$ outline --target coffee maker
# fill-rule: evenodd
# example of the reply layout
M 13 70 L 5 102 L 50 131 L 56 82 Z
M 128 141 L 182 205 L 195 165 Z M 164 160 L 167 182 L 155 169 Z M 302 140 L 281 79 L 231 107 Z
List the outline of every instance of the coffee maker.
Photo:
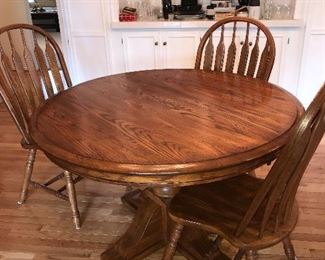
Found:
M 163 15 L 164 19 L 168 19 L 168 14 L 173 12 L 173 10 L 171 0 L 162 0 L 162 5 Z
M 248 6 L 250 1 L 248 0 L 238 0 L 239 4 L 240 7 L 247 6 Z
M 197 0 L 181 0 L 181 4 L 182 5 L 178 6 L 178 11 L 180 14 L 187 15 L 196 15 L 200 13 L 201 11 L 201 7 L 202 7 L 198 2 Z

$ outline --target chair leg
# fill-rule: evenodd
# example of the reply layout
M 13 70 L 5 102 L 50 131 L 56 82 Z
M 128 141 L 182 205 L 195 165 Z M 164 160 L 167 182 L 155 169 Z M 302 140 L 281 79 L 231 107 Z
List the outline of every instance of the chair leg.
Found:
M 25 168 L 25 173 L 22 188 L 20 196 L 20 199 L 18 200 L 18 204 L 23 204 L 26 200 L 28 192 L 28 190 L 32 174 L 33 170 L 34 163 L 36 156 L 37 149 L 30 149 L 28 155 Z
M 74 184 L 73 182 L 71 173 L 68 171 L 64 171 L 65 177 L 66 175 L 67 186 L 67 190 L 71 207 L 72 211 L 73 219 L 76 229 L 80 229 L 80 215 L 78 209 L 77 201 L 76 198 L 76 194 Z
M 289 237 L 288 237 L 283 240 L 283 245 L 285 252 L 286 255 L 289 260 L 295 260 L 296 258 L 295 251 L 291 241 Z
M 162 259 L 165 260 L 171 260 L 173 257 L 175 253 L 178 241 L 181 235 L 184 228 L 184 225 L 180 224 L 176 224 L 176 225 L 170 236 L 170 240 L 166 248 Z
M 245 257 L 246 255 L 246 260 L 253 260 L 257 259 L 257 251 L 252 250 L 248 250 L 247 252 L 246 250 Z

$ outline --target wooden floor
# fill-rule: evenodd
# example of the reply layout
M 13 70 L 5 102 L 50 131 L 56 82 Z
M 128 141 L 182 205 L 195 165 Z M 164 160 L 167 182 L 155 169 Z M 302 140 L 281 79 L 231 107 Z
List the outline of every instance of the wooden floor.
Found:
M 26 152 L 19 146 L 20 136 L 3 105 L 0 105 L 0 255 L 0 259 L 99 259 L 100 253 L 104 251 L 108 244 L 113 243 L 127 228 L 132 219 L 132 213 L 121 204 L 120 197 L 125 191 L 124 186 L 117 186 L 85 180 L 77 184 L 78 202 L 83 224 L 80 231 L 75 230 L 72 223 L 70 208 L 68 203 L 49 195 L 41 190 L 32 190 L 26 204 L 20 206 L 16 203 L 22 182 Z M 300 209 L 300 215 L 299 222 L 292 236 L 294 246 L 299 259 L 325 259 L 325 139 L 323 141 L 315 155 L 299 189 L 298 198 Z M 60 171 L 57 167 L 47 160 L 43 154 L 39 153 L 34 170 L 34 179 L 43 180 Z M 285 259 L 281 245 L 259 252 L 260 259 Z M 147 258 L 147 260 L 161 259 L 161 251 Z M 231 255 L 234 250 L 229 247 L 227 252 Z M 258 174 L 262 174 L 266 169 L 261 169 Z M 185 259 L 182 257 L 174 257 L 178 260 Z

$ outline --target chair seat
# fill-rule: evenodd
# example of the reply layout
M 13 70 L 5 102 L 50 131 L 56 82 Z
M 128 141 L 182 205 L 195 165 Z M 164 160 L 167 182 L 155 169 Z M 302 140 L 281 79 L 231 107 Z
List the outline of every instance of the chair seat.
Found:
M 263 180 L 245 174 L 240 176 L 222 181 L 194 186 L 182 188 L 171 202 L 169 210 L 171 218 L 175 221 L 187 225 L 198 225 L 209 232 L 217 234 L 226 239 L 235 246 L 241 248 L 246 248 L 251 247 L 258 248 L 262 248 L 266 245 L 270 245 L 270 241 L 274 241 L 274 244 L 278 243 L 292 231 L 297 221 L 298 213 L 298 207 L 295 205 L 290 218 L 285 224 L 279 226 L 276 232 L 274 232 L 274 221 L 269 221 L 263 236 L 261 239 L 257 239 L 259 235 L 259 229 L 262 217 L 261 214 L 254 216 L 252 223 L 239 238 L 234 235 L 237 227 L 239 223 L 242 219 L 261 185 Z

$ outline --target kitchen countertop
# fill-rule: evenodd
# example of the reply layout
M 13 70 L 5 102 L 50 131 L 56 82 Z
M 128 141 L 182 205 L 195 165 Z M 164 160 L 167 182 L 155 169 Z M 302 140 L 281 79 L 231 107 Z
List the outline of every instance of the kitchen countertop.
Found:
M 195 20 L 179 21 L 175 20 L 171 21 L 161 20 L 147 21 L 121 22 L 111 22 L 111 28 L 115 30 L 124 29 L 183 29 L 208 28 L 213 25 L 216 21 L 207 20 Z M 264 24 L 269 27 L 274 28 L 278 27 L 283 28 L 287 27 L 290 28 L 296 27 L 297 28 L 305 26 L 303 20 L 296 19 L 294 20 L 259 20 Z

